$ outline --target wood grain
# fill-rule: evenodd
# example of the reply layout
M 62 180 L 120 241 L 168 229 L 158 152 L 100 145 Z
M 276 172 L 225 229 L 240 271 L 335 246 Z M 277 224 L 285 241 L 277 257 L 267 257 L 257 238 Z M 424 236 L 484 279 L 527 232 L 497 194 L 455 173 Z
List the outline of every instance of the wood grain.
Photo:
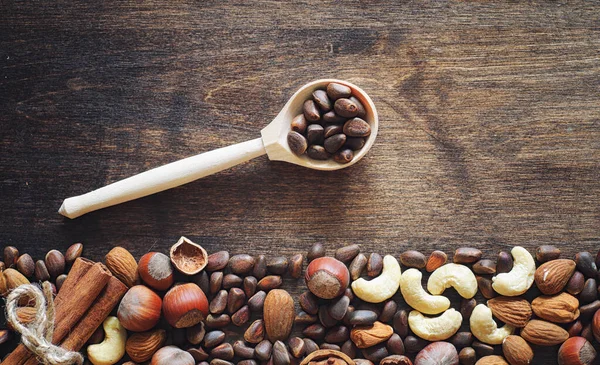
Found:
M 0 189 L 3 200 L 0 218 L 0 246 L 14 245 L 40 259 L 50 248 L 66 249 L 72 242 L 84 242 L 86 255 L 97 261 L 115 244 L 131 249 L 137 258 L 149 250 L 167 250 L 182 234 L 202 244 L 208 250 L 290 255 L 307 249 L 313 242 L 324 241 L 330 250 L 347 243 L 361 243 L 364 252 L 395 253 L 414 247 L 428 253 L 437 247 L 450 252 L 461 244 L 483 248 L 489 256 L 514 244 L 531 248 L 541 243 L 556 244 L 569 256 L 582 249 L 596 252 L 600 245 L 600 6 L 597 1 L 507 2 L 471 1 L 447 2 L 308 1 L 290 2 L 256 1 L 188 1 L 86 2 L 82 1 L 24 2 L 0 0 Z M 256 137 L 298 87 L 311 80 L 328 77 L 343 78 L 360 86 L 373 98 L 380 116 L 380 132 L 374 147 L 358 165 L 333 173 L 314 171 L 261 158 L 177 189 L 93 213 L 72 221 L 56 214 L 62 200 L 171 161 Z M 537 364 L 555 364 L 554 349 L 535 358 Z

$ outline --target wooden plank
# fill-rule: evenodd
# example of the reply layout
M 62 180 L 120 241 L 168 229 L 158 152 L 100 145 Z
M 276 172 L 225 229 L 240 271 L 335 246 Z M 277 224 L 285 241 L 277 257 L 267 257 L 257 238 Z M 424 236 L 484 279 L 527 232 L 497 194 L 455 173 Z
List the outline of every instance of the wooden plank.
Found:
M 124 245 L 138 257 L 150 249 L 164 251 L 183 234 L 202 244 L 209 250 L 289 255 L 305 251 L 314 242 L 323 241 L 330 250 L 346 243 L 360 243 L 365 252 L 395 253 L 415 247 L 427 253 L 437 248 L 449 251 L 466 244 L 482 248 L 488 257 L 515 244 L 532 248 L 541 243 L 559 245 L 568 257 L 583 249 L 597 252 L 600 239 L 600 10 L 596 1 L 544 2 L 464 2 L 384 3 L 371 1 L 233 2 L 167 2 L 1 2 L 0 23 L 0 189 L 3 199 L 0 240 L 40 259 L 51 248 L 66 249 L 72 242 L 83 241 L 88 257 L 99 261 L 112 245 Z M 298 87 L 311 80 L 326 77 L 344 78 L 366 89 L 378 107 L 381 124 L 377 142 L 364 160 L 347 170 L 331 173 L 312 171 L 262 158 L 176 189 L 69 221 L 55 213 L 62 200 L 170 161 L 256 137 Z M 554 364 L 553 351 L 544 352 L 535 363 Z

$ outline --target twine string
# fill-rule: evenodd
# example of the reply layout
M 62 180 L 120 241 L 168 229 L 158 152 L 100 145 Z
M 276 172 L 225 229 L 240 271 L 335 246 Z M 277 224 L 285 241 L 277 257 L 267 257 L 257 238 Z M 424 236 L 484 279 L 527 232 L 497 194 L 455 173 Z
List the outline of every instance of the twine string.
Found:
M 52 365 L 69 365 L 74 364 L 81 365 L 83 362 L 83 356 L 78 352 L 72 351 L 68 351 L 58 346 L 52 344 L 52 339 L 54 331 L 55 309 L 51 285 L 48 281 L 42 284 L 43 291 L 31 284 L 22 285 L 12 290 L 8 296 L 6 304 L 7 320 L 14 329 L 21 334 L 21 342 L 37 357 L 39 362 Z M 36 311 L 35 319 L 30 323 L 25 325 L 20 322 L 18 318 L 17 311 L 19 307 L 19 302 L 23 299 L 27 299 L 35 303 L 34 308 Z

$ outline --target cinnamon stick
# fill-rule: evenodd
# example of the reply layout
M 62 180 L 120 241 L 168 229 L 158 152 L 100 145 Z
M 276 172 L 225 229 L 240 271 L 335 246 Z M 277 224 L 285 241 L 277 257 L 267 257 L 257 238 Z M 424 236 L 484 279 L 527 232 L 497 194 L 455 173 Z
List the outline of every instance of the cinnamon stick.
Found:
M 66 339 L 62 342 L 61 347 L 71 351 L 79 351 L 96 330 L 100 326 L 127 291 L 128 287 L 115 277 L 112 277 L 105 288 L 96 301 L 88 311 L 67 336 Z
M 54 300 L 55 307 L 58 307 L 65 298 L 70 299 L 75 294 L 74 291 L 75 288 L 80 279 L 91 269 L 95 262 L 85 258 L 80 257 L 76 259 L 71 268 L 60 290 Z
M 88 310 L 109 281 L 112 275 L 108 269 L 101 263 L 96 263 L 82 276 L 72 288 L 68 287 L 71 294 L 63 296 L 56 307 L 55 314 L 55 326 L 52 343 L 59 343 Z M 2 363 L 2 365 L 22 365 L 33 356 L 21 343 Z

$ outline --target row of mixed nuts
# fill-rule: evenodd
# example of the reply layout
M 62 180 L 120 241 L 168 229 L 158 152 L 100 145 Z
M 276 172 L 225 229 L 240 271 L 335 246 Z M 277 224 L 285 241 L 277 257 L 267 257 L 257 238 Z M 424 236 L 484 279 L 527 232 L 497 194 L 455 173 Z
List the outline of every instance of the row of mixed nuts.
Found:
M 137 261 L 125 248 L 115 247 L 106 255 L 105 262 L 113 274 L 130 287 L 115 313 L 89 341 L 88 358 L 94 365 L 112 365 L 124 357 L 139 364 L 148 361 L 157 365 L 177 361 L 187 364 L 218 365 L 286 365 L 315 362 L 310 356 L 323 356 L 330 363 L 354 365 L 505 364 L 516 365 L 533 363 L 535 346 L 559 346 L 558 359 L 560 364 L 592 364 L 596 356 L 593 343 L 600 340 L 600 307 L 597 262 L 600 258 L 587 252 L 578 253 L 573 260 L 560 258 L 560 250 L 552 246 L 539 246 L 534 256 L 522 247 L 514 247 L 510 252 L 500 252 L 496 260 L 485 258 L 479 249 L 467 247 L 456 249 L 450 263 L 447 253 L 435 251 L 428 256 L 412 249 L 398 256 L 361 253 L 359 245 L 350 245 L 337 249 L 333 256 L 327 256 L 323 244 L 315 244 L 306 255 L 267 258 L 263 254 L 255 257 L 246 254 L 230 255 L 226 250 L 209 254 L 199 245 L 182 236 L 167 255 L 159 252 L 148 252 Z M 285 275 L 297 280 L 303 276 L 307 289 L 296 298 L 300 311 L 296 310 L 294 298 L 282 288 Z M 451 308 L 452 301 L 443 294 L 449 287 L 461 297 L 459 310 Z M 11 265 L 18 264 L 6 249 L 3 278 Z M 99 350 L 115 352 L 110 361 L 96 355 Z M 422 283 L 423 272 L 431 273 L 424 289 Z M 487 301 L 478 304 L 475 295 L 479 291 Z M 464 330 L 464 320 L 470 330 Z

